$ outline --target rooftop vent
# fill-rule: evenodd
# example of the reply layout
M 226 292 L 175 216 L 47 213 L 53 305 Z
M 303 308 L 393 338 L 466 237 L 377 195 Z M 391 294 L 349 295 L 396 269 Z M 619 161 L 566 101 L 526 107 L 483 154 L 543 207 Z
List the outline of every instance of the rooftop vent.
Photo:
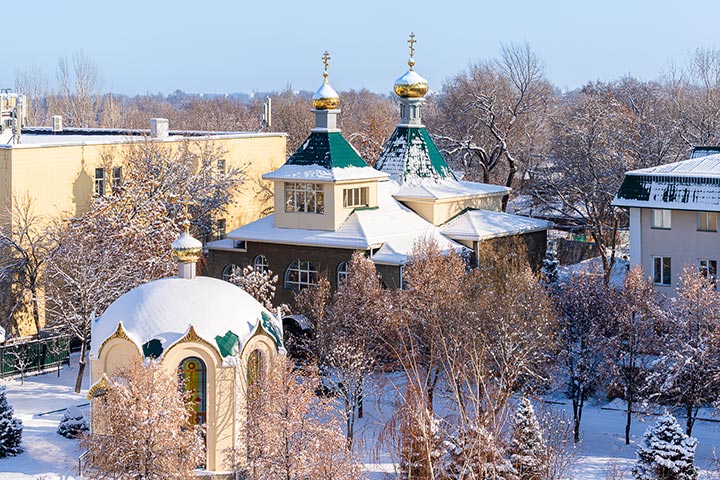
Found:
M 55 133 L 59 133 L 63 131 L 63 125 L 62 116 L 60 115 L 53 115 L 52 118 L 52 132 Z
M 162 118 L 150 118 L 150 129 L 151 137 L 158 138 L 165 138 L 169 137 L 169 123 L 168 119 Z

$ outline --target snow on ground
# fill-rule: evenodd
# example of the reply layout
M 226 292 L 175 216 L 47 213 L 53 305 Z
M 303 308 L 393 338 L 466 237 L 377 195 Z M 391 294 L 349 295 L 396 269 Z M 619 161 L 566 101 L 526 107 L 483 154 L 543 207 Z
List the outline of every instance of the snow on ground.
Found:
M 68 480 L 77 479 L 77 464 L 80 451 L 77 441 L 64 438 L 55 432 L 66 407 L 87 404 L 85 397 L 88 386 L 87 370 L 82 392 L 76 395 L 73 391 L 78 357 L 72 357 L 70 367 L 64 366 L 59 377 L 53 372 L 26 378 L 25 385 L 20 385 L 19 379 L 7 379 L 1 381 L 7 388 L 9 402 L 15 407 L 15 415 L 22 419 L 24 426 L 22 447 L 26 450 L 19 456 L 0 460 L 0 480 Z M 624 414 L 621 401 L 591 402 L 583 412 L 581 455 L 571 478 L 579 480 L 603 480 L 613 463 L 627 473 L 634 462 L 636 447 L 649 423 L 653 422 L 655 417 L 651 416 L 634 418 L 631 432 L 633 440 L 629 446 L 624 445 Z M 395 385 L 401 378 L 398 374 L 389 376 L 377 393 L 365 399 L 365 418 L 358 420 L 356 427 L 357 445 L 366 464 L 370 480 L 393 478 L 394 466 L 386 446 L 377 447 L 383 426 L 392 413 L 393 403 L 401 395 Z M 699 441 L 695 462 L 705 471 L 700 479 L 710 480 L 714 449 L 720 447 L 720 422 L 698 420 L 692 433 Z M 570 404 L 556 406 L 571 415 Z M 717 420 L 709 409 L 700 416 Z M 607 406 L 621 410 L 606 410 Z M 87 407 L 82 407 L 83 412 L 87 414 Z

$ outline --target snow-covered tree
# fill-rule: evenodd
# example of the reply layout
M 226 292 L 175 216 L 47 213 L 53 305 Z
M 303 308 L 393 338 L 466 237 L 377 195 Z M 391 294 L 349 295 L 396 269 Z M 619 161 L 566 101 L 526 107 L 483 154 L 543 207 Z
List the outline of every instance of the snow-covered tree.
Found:
M 651 379 L 654 398 L 662 402 L 683 408 L 687 418 L 685 432 L 690 435 L 699 410 L 702 406 L 716 401 L 720 393 L 720 384 L 717 380 L 720 369 L 720 345 L 717 341 L 720 330 L 720 292 L 716 290 L 714 280 L 703 275 L 693 266 L 688 265 L 683 268 L 679 278 L 676 298 L 672 305 L 665 330 L 666 334 L 662 348 L 663 352 L 654 364 Z
M 606 343 L 602 333 L 605 326 L 609 324 L 614 317 L 614 305 L 611 288 L 606 285 L 601 278 L 580 272 L 572 278 L 570 282 L 561 286 L 557 299 L 559 312 L 557 329 L 559 344 L 559 353 L 557 357 L 560 378 L 572 403 L 574 428 L 574 440 L 578 443 L 580 436 L 580 427 L 584 405 L 586 401 L 604 377 L 605 353 Z
M 70 406 L 65 412 L 58 426 L 57 433 L 62 436 L 71 439 L 77 438 L 85 432 L 89 431 L 89 425 L 82 412 L 78 407 Z
M 166 371 L 164 366 L 154 361 L 143 362 L 138 359 L 119 370 L 109 381 L 109 385 L 105 394 L 93 400 L 93 432 L 82 439 L 82 444 L 88 451 L 86 468 L 97 478 L 140 478 L 150 480 L 157 480 L 169 478 L 188 479 L 195 478 L 193 470 L 204 461 L 204 444 L 200 430 L 191 425 L 191 397 L 179 387 L 177 374 Z
M 502 442 L 483 425 L 473 421 L 468 428 L 457 436 L 449 438 L 445 444 L 447 450 L 446 457 L 441 465 L 443 470 L 439 478 L 451 480 L 483 480 L 487 479 L 502 480 L 519 480 L 532 477 L 520 477 L 510 460 L 506 456 Z
M 518 475 L 520 480 L 543 480 L 544 478 L 547 449 L 539 423 L 532 405 L 528 397 L 522 396 L 517 406 L 513 420 L 513 434 L 510 447 L 510 460 Z
M 21 443 L 23 427 L 22 421 L 14 416 L 14 408 L 8 403 L 6 388 L 4 385 L 0 387 L 0 458 L 15 456 L 22 453 Z
M 252 266 L 245 266 L 241 272 L 234 272 L 229 279 L 230 282 L 238 286 L 244 290 L 269 310 L 274 313 L 282 315 L 282 312 L 289 312 L 289 307 L 285 305 L 274 306 L 274 299 L 278 280 L 278 276 L 268 269 L 257 269 Z
M 542 266 L 540 272 L 543 283 L 548 286 L 554 285 L 557 281 L 558 277 L 558 272 L 559 260 L 552 244 L 549 244 L 542 262 Z
M 242 433 L 247 447 L 247 452 L 228 451 L 229 459 L 238 473 L 242 472 L 254 480 L 266 480 L 311 478 L 315 480 L 356 480 L 360 474 L 360 466 L 347 447 L 345 436 L 340 425 L 340 418 L 331 401 L 315 395 L 321 378 L 311 367 L 299 372 L 292 361 L 282 354 L 274 359 L 266 375 L 260 378 L 248 395 L 247 421 Z
M 670 413 L 666 412 L 657 419 L 654 425 L 646 430 L 642 444 L 637 447 L 637 463 L 632 470 L 633 475 L 636 480 L 697 480 L 699 471 L 694 464 L 695 451 L 698 440 L 683 433 L 682 429 L 674 417 Z

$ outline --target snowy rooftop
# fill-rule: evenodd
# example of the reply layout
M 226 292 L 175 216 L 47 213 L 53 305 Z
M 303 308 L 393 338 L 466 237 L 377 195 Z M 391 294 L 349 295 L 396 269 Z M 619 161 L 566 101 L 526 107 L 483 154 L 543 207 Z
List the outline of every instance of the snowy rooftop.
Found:
M 0 148 L 31 148 L 47 146 L 98 145 L 144 141 L 149 138 L 155 141 L 174 141 L 184 138 L 241 138 L 271 136 L 287 136 L 283 133 L 222 132 L 200 131 L 179 131 L 171 130 L 168 137 L 160 138 L 150 136 L 150 130 L 116 129 L 86 128 L 66 128 L 60 133 L 53 133 L 50 128 L 40 127 L 31 127 L 23 130 L 19 144 L 0 144 Z
M 511 189 L 507 187 L 489 184 L 462 181 L 458 181 L 450 178 L 438 180 L 428 178 L 426 179 L 416 179 L 403 183 L 393 195 L 397 198 L 401 199 L 408 198 L 419 198 L 438 199 L 482 196 L 505 195 L 509 193 Z
M 263 179 L 272 180 L 285 180 L 306 181 L 310 180 L 324 182 L 330 182 L 348 180 L 381 179 L 387 178 L 388 174 L 380 172 L 369 166 L 363 167 L 354 166 L 326 168 L 319 165 L 308 165 L 310 166 L 285 164 L 275 171 L 263 175 Z
M 469 210 L 451 220 L 441 227 L 441 232 L 450 238 L 457 240 L 470 240 L 477 241 L 499 237 L 522 234 L 544 230 L 551 228 L 552 224 L 546 221 L 500 212 L 484 210 Z
M 112 303 L 104 313 L 93 322 L 91 352 L 96 354 L 104 341 L 116 332 L 120 321 L 129 338 L 141 349 L 152 340 L 159 340 L 164 351 L 184 336 L 192 325 L 200 337 L 215 346 L 225 338 L 236 335 L 239 352 L 261 322 L 267 331 L 274 328 L 266 323 L 275 321 L 272 315 L 259 303 L 242 289 L 228 282 L 210 277 L 196 277 L 190 280 L 173 277 L 149 282 L 128 292 Z M 282 328 L 273 323 L 277 334 Z M 222 354 L 223 348 L 217 347 Z
M 665 165 L 627 172 L 620 188 L 613 202 L 614 206 L 692 210 L 720 211 L 720 154 L 715 154 Z
M 373 262 L 381 264 L 402 265 L 406 260 L 418 238 L 430 237 L 436 240 L 442 250 L 459 250 L 463 247 L 442 235 L 439 229 L 396 201 L 392 196 L 392 192 L 398 188 L 397 183 L 390 181 L 379 183 L 378 188 L 379 207 L 375 209 L 357 210 L 350 215 L 337 231 L 278 228 L 274 227 L 274 216 L 268 216 L 232 231 L 227 235 L 228 239 L 207 244 L 210 249 L 224 249 L 232 247 L 232 240 L 240 240 L 275 243 L 365 250 L 379 248 L 373 255 Z

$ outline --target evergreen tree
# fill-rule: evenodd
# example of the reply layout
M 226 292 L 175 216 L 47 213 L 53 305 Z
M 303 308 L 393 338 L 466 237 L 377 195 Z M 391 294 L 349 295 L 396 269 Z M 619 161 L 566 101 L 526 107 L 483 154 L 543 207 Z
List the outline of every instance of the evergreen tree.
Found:
M 20 446 L 23 426 L 20 419 L 13 417 L 14 413 L 14 408 L 8 403 L 6 395 L 6 386 L 0 386 L 0 458 L 15 456 L 23 452 Z
M 698 470 L 694 463 L 695 450 L 697 443 L 696 439 L 685 434 L 676 420 L 669 412 L 660 416 L 654 426 L 648 428 L 645 433 L 643 442 L 637 449 L 638 462 L 632 469 L 633 477 L 637 480 L 694 480 L 698 478 Z
M 451 480 L 521 480 L 528 477 L 519 477 L 517 472 L 506 456 L 501 441 L 484 426 L 475 419 L 460 437 L 452 438 L 447 442 L 450 448 L 446 459 L 443 463 L 444 473 L 440 478 Z
M 542 480 L 545 469 L 546 445 L 533 407 L 529 399 L 523 395 L 518 404 L 513 419 L 513 434 L 510 451 L 511 455 L 510 459 L 513 466 L 517 472 L 520 480 Z
M 60 435 L 70 439 L 76 438 L 84 432 L 89 431 L 89 425 L 82 412 L 76 407 L 69 407 L 66 411 L 61 420 L 58 427 L 57 432 Z
M 557 282 L 559 260 L 555 252 L 552 244 L 549 244 L 542 262 L 541 273 L 541 278 L 543 283 L 548 286 L 553 285 Z

